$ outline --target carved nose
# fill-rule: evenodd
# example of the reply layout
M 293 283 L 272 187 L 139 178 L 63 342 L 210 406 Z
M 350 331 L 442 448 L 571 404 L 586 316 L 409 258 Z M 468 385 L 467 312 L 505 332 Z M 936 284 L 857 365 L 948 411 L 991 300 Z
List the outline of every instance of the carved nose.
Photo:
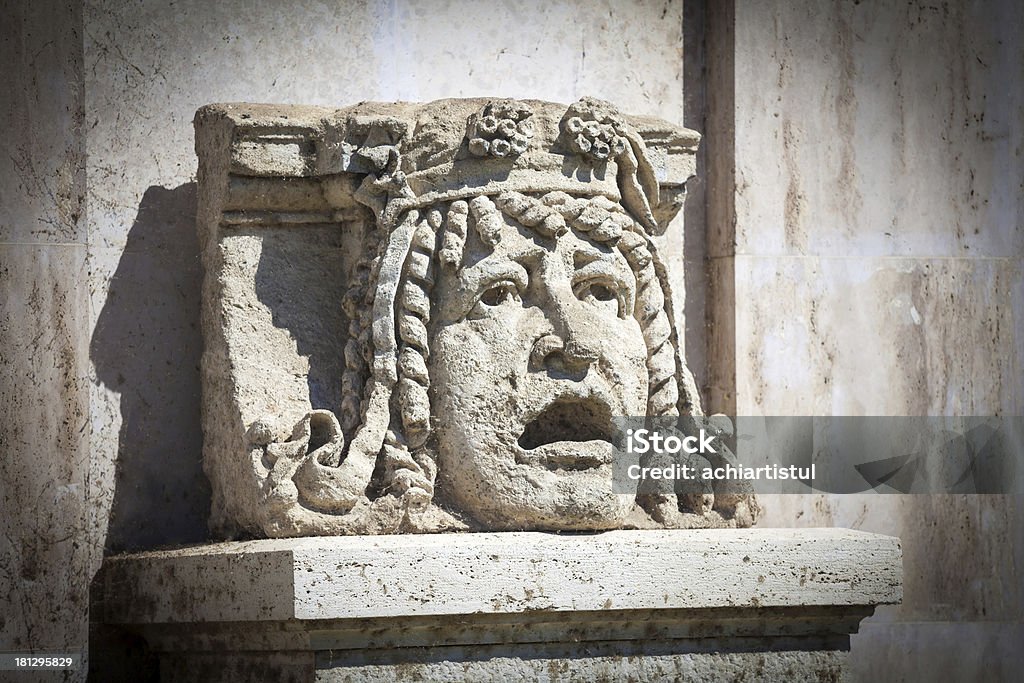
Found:
M 583 305 L 574 292 L 568 279 L 563 272 L 560 257 L 553 254 L 550 263 L 545 263 L 541 270 L 545 280 L 543 308 L 551 331 L 535 341 L 530 358 L 530 369 L 536 371 L 545 369 L 550 373 L 578 381 L 583 379 L 590 367 L 602 356 L 602 331 L 600 322 L 594 319 L 592 309 Z
M 536 341 L 531 352 L 530 366 L 533 371 L 543 369 L 566 372 L 575 372 L 584 371 L 599 358 L 599 353 L 588 345 L 579 343 L 576 339 L 570 339 L 568 343 L 556 334 L 546 334 Z

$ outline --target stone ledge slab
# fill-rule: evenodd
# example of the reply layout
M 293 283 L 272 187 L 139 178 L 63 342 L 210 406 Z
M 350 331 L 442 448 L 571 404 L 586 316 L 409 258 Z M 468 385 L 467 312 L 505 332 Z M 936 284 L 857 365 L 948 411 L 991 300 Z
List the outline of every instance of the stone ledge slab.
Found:
M 351 619 L 453 615 L 620 610 L 660 610 L 813 606 L 871 607 L 899 602 L 902 597 L 902 555 L 898 538 L 843 529 L 728 529 L 720 530 L 614 531 L 597 534 L 493 533 L 301 538 L 234 542 L 108 558 L 99 581 L 98 620 L 110 624 L 168 624 L 175 623 Z

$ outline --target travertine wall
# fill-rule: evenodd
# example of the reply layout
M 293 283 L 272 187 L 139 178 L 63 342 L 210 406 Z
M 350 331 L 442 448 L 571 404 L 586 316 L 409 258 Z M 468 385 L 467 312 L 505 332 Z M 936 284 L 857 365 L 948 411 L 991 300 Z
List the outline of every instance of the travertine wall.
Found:
M 89 314 L 86 282 L 86 222 L 84 218 L 84 141 L 82 135 L 82 15 L 80 7 L 52 0 L 34 3 L 0 2 L 0 203 L 0 650 L 59 650 L 84 643 L 87 629 L 88 584 L 101 556 L 88 522 L 87 505 L 94 483 L 90 478 L 88 412 L 88 358 Z M 23 680 L 47 680 L 46 674 L 28 674 Z
M 1024 405 L 1024 231 L 1020 219 L 1024 184 L 1024 93 L 1015 85 L 1024 71 L 1024 10 L 1018 2 L 779 2 L 710 6 L 711 65 L 708 155 L 723 162 L 711 204 L 711 251 L 717 342 L 712 348 L 712 408 L 749 415 L 1020 415 Z M 760 526 L 844 526 L 901 536 L 905 555 L 905 603 L 879 611 L 855 640 L 852 660 L 861 676 L 887 680 L 967 680 L 982 675 L 1009 680 L 1019 673 L 1021 659 L 1024 516 L 1019 498 L 932 496 L 809 497 L 768 500 Z

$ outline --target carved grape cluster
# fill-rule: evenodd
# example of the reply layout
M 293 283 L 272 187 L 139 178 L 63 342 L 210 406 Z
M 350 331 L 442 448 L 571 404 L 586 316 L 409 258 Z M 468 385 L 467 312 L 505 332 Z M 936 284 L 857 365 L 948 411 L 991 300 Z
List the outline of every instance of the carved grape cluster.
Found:
M 626 152 L 628 141 L 622 132 L 626 127 L 622 118 L 611 104 L 594 98 L 584 98 L 569 107 L 561 122 L 561 128 L 568 145 L 573 152 L 596 162 L 606 161 L 609 157 L 615 158 Z
M 526 151 L 534 134 L 531 109 L 523 103 L 512 100 L 504 100 L 487 104 L 480 113 L 470 119 L 468 135 L 469 141 L 468 145 L 470 153 L 479 157 L 489 156 L 498 158 L 515 157 Z
M 616 157 L 624 152 L 627 143 L 624 137 L 618 134 L 616 122 L 613 117 L 609 117 L 605 120 L 585 120 L 577 115 L 567 119 L 565 123 L 565 130 L 568 134 L 571 148 L 574 152 L 598 161 L 603 161 L 610 157 Z

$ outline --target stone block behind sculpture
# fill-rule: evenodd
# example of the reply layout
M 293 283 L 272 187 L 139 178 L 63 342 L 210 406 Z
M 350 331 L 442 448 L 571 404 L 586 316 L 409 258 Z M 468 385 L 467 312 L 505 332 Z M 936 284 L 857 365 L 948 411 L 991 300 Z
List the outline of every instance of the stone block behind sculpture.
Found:
M 616 528 L 747 526 L 758 513 L 753 496 L 716 492 L 710 483 L 693 491 L 643 489 L 627 496 L 612 488 L 613 416 L 686 417 L 704 426 L 697 393 L 679 347 L 665 267 L 654 242 L 681 206 L 699 135 L 661 120 L 621 115 L 608 103 L 586 98 L 570 106 L 535 101 L 468 99 L 421 104 L 366 103 L 339 110 L 292 106 L 211 105 L 196 116 L 200 200 L 199 227 L 205 267 L 203 389 L 204 459 L 214 492 L 212 525 L 223 534 L 253 533 L 271 536 L 393 533 L 475 529 L 599 530 Z

